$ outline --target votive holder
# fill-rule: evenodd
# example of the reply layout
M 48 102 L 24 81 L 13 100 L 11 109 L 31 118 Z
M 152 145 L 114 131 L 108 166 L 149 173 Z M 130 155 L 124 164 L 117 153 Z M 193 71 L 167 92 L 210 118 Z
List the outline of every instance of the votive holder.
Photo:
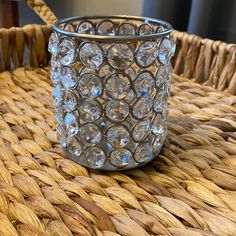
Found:
M 175 50 L 175 44 L 170 35 L 172 28 L 170 24 L 162 21 L 150 18 L 127 16 L 91 16 L 89 17 L 74 17 L 57 21 L 53 26 L 53 32 L 50 37 L 48 48 L 52 55 L 51 62 L 51 78 L 54 84 L 53 96 L 56 114 L 57 128 L 57 135 L 64 150 L 68 157 L 80 164 L 93 169 L 108 170 L 124 170 L 137 167 L 149 162 L 158 156 L 166 136 L 167 132 L 166 122 L 168 113 L 167 100 L 170 94 L 170 83 L 172 71 L 170 60 Z

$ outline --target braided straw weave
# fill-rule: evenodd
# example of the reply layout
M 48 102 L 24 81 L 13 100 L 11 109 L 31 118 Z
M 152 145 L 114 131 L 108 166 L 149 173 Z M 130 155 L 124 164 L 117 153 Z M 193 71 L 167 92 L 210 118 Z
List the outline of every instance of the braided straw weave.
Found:
M 165 235 L 182 236 L 208 236 L 213 235 L 236 236 L 236 96 L 232 95 L 236 93 L 235 45 L 229 45 L 177 32 L 173 34 L 179 46 L 174 61 L 174 72 L 169 103 L 170 111 L 168 126 L 168 135 L 160 156 L 150 164 L 144 167 L 124 172 L 107 173 L 90 171 L 75 163 L 64 156 L 56 137 L 51 94 L 53 88 L 49 78 L 48 54 L 46 50 L 50 26 L 29 25 L 22 28 L 0 29 L 1 52 L 0 72 L 0 236 L 75 236 L 114 236 L 118 235 L 131 236 Z M 27 66 L 22 67 L 24 55 L 28 55 Z M 218 90 L 209 86 L 214 85 Z

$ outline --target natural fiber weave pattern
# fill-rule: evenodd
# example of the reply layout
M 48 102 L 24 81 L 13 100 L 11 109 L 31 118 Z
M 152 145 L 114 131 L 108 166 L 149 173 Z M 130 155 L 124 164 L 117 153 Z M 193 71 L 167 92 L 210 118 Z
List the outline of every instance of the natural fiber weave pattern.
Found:
M 176 74 L 181 75 L 198 83 L 203 83 L 222 91 L 226 90 L 232 94 L 236 94 L 236 44 L 227 44 L 223 42 L 200 38 L 199 36 L 189 35 L 186 33 L 174 31 L 173 36 L 177 44 L 177 49 L 173 63 L 174 70 Z M 21 28 L 0 29 L 0 72 L 22 66 L 26 64 L 37 67 L 47 66 L 50 58 L 47 49 L 49 35 L 51 31 L 51 27 L 47 26 L 31 25 L 27 25 Z
M 45 3 L 43 0 L 24 0 L 34 11 L 34 12 L 40 16 L 40 17 L 46 24 L 51 25 L 57 20 L 56 16 L 54 14 L 50 9 Z
M 48 73 L 49 68 L 39 69 L 19 68 L 11 72 L 6 71 L 0 74 L 0 109 L 1 113 L 0 126 L 0 236 L 13 236 L 86 235 L 111 236 L 120 235 L 131 236 L 164 235 L 194 236 L 207 235 L 236 235 L 236 101 L 236 97 L 224 92 L 219 92 L 212 88 L 194 83 L 187 79 L 175 75 L 171 89 L 169 126 L 168 137 L 160 156 L 148 166 L 130 171 L 109 173 L 91 172 L 68 159 L 64 157 L 56 137 L 51 94 L 52 88 Z

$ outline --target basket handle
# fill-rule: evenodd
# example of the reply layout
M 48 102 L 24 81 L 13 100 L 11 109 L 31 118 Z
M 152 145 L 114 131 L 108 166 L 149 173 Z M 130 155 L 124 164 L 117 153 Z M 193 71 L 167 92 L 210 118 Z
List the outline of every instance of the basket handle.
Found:
M 43 21 L 48 25 L 52 25 L 57 19 L 57 18 L 53 12 L 51 10 L 46 4 L 43 0 L 24 0 L 28 6 L 32 8 L 36 14 L 38 14 Z

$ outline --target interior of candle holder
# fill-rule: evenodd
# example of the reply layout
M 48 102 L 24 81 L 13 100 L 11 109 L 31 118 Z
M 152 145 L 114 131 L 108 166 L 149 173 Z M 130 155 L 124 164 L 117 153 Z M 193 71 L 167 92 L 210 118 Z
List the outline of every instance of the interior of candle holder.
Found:
M 155 19 L 151 18 L 128 16 L 92 16 L 88 17 L 74 17 L 60 20 L 55 23 L 53 27 L 55 31 L 61 34 L 73 37 L 76 37 L 84 39 L 91 39 L 100 41 L 112 39 L 113 41 L 116 40 L 122 41 L 123 40 L 139 40 L 154 39 L 159 37 L 163 37 L 169 35 L 172 31 L 172 27 L 169 23 Z

